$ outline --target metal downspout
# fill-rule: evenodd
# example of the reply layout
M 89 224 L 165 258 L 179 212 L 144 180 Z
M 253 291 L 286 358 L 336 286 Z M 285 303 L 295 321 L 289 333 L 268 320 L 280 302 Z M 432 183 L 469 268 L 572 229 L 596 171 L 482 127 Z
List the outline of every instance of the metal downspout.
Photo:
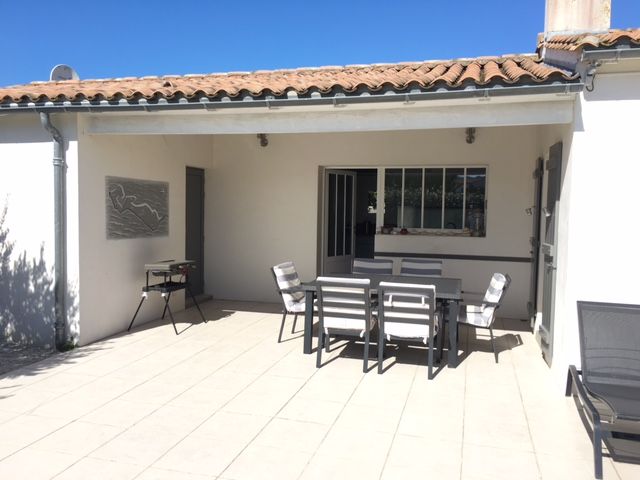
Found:
M 54 190 L 54 221 L 55 225 L 54 242 L 55 255 L 54 276 L 55 330 L 55 347 L 60 351 L 64 350 L 67 346 L 67 249 L 66 176 L 65 141 L 58 129 L 53 126 L 48 113 L 41 113 L 40 118 L 41 124 L 51 135 L 53 142 Z

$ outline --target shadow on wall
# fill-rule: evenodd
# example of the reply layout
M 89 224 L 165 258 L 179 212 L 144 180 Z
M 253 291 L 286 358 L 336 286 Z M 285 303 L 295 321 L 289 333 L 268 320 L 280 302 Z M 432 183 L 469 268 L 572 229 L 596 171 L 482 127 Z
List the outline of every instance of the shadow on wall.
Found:
M 54 327 L 55 318 L 54 309 L 54 276 L 44 260 L 44 247 L 41 247 L 39 257 L 28 260 L 26 250 L 16 259 L 12 260 L 14 244 L 9 238 L 9 229 L 5 224 L 8 207 L 5 204 L 0 216 L 0 342 L 10 342 L 25 345 L 53 346 L 55 342 Z M 67 307 L 68 318 L 74 318 L 77 312 L 76 294 L 68 288 Z

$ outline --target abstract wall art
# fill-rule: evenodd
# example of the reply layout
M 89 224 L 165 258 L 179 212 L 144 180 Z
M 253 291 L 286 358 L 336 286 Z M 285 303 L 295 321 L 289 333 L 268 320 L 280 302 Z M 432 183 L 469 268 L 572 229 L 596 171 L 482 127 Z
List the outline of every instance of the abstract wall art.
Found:
M 168 182 L 151 181 L 107 176 L 105 181 L 106 187 L 106 215 L 107 239 L 119 239 L 164 236 L 168 236 L 168 219 L 169 211 L 168 204 L 169 186 Z

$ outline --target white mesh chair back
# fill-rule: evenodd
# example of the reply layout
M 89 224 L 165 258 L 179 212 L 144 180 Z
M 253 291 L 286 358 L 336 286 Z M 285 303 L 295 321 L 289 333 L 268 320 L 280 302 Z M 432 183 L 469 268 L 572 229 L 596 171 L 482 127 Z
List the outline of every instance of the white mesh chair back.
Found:
M 435 286 L 403 283 L 380 282 L 378 290 L 379 294 L 379 300 L 378 313 L 379 325 L 385 338 L 390 341 L 392 337 L 402 338 L 419 339 L 426 345 L 431 333 L 435 336 L 439 329 L 439 317 L 436 312 L 436 291 Z
M 298 287 L 301 283 L 293 262 L 288 261 L 272 267 L 274 276 L 279 289 L 282 290 Z M 297 306 L 299 306 L 304 299 L 305 295 L 303 291 L 296 291 L 298 292 L 286 293 L 281 293 L 283 302 L 287 311 L 291 311 L 298 310 Z
M 421 259 L 408 259 L 402 258 L 401 265 L 400 275 L 405 276 L 430 277 L 442 277 L 442 268 L 443 264 L 442 260 L 432 259 L 425 260 Z
M 618 396 L 615 391 L 630 387 L 640 389 L 640 305 L 628 305 L 578 301 L 578 312 L 582 376 L 584 382 L 589 390 L 598 390 L 593 393 L 609 396 Z M 640 416 L 640 398 L 634 398 L 635 410 Z M 611 392 L 607 395 L 606 390 Z
M 353 264 L 352 273 L 363 274 L 368 274 L 391 275 L 393 271 L 393 260 L 387 259 L 361 259 L 355 258 Z
M 337 277 L 317 277 L 318 312 L 321 324 L 327 334 L 330 330 L 342 330 L 359 331 L 360 338 L 364 335 L 365 331 L 371 327 L 370 279 L 341 278 Z

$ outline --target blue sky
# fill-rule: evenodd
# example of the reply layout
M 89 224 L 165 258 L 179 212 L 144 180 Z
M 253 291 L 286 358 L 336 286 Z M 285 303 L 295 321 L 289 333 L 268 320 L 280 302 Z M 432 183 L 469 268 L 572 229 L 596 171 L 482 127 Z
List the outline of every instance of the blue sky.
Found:
M 534 51 L 537 33 L 544 29 L 544 0 L 441 0 L 371 1 L 353 0 L 312 2 L 272 0 L 268 2 L 249 0 L 231 2 L 182 0 L 164 1 L 25 0 L 21 1 L 0 0 L 0 85 L 4 86 L 48 79 L 50 70 L 55 64 L 66 63 L 74 67 L 82 78 L 107 78 L 129 76 L 222 72 L 311 66 L 360 64 L 455 58 L 512 53 L 530 53 Z M 640 0 L 612 0 L 612 28 L 640 27 Z

